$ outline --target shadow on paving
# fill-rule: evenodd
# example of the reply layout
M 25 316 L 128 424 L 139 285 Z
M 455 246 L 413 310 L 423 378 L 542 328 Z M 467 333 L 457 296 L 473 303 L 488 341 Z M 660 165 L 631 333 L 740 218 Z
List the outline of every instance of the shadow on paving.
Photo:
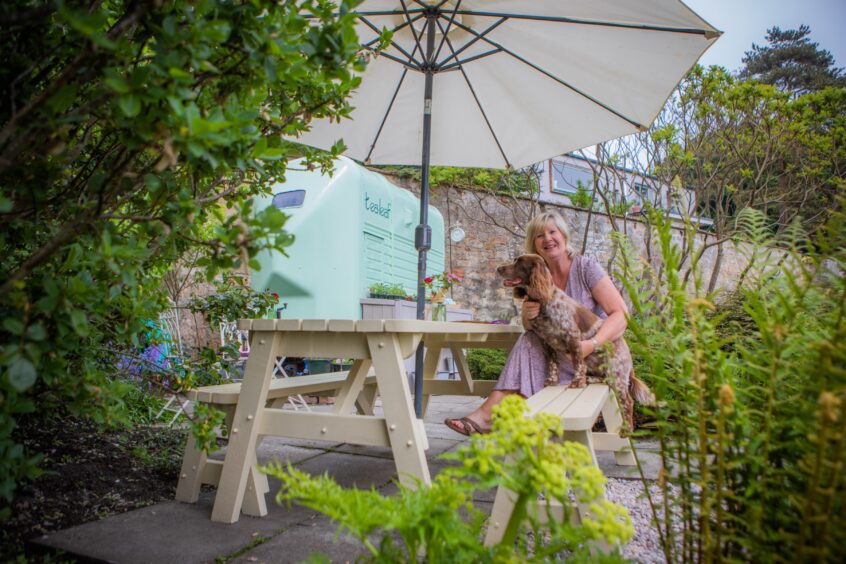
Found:
M 271 477 L 267 499 L 268 515 L 260 519 L 243 515 L 235 524 L 214 523 L 210 519 L 214 498 L 214 491 L 203 491 L 197 504 L 165 502 L 38 537 L 29 541 L 36 550 L 52 552 L 61 551 L 82 560 L 127 563 L 198 563 L 218 561 L 249 562 L 300 562 L 316 551 L 326 554 L 332 562 L 352 562 L 366 550 L 355 540 L 336 533 L 336 527 L 328 518 L 301 506 L 279 506 L 273 496 L 279 489 L 279 482 Z M 395 467 L 389 448 L 275 438 L 267 438 L 259 449 L 259 461 L 264 462 L 274 460 L 297 467 L 312 474 L 328 473 L 343 487 L 375 488 L 387 495 L 397 492 Z M 437 458 L 440 454 L 456 447 L 467 439 L 445 428 L 443 417 L 470 412 L 474 406 L 463 399 L 457 402 L 433 402 L 426 417 L 426 426 L 430 447 L 426 454 L 434 475 L 449 464 Z M 609 477 L 637 478 L 634 468 L 616 466 L 613 453 L 597 453 L 600 466 Z M 657 478 L 658 457 L 652 450 L 639 450 L 640 460 L 648 478 Z M 474 501 L 480 509 L 489 513 L 494 495 L 492 490 L 479 493 Z M 217 452 L 215 458 L 223 456 L 224 452 Z

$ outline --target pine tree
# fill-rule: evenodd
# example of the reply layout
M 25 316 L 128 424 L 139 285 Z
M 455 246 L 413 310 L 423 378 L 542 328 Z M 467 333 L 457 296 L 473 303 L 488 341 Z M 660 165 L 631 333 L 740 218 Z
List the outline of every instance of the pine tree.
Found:
M 782 30 L 778 27 L 769 28 L 766 38 L 768 45 L 762 46 L 753 44 L 751 51 L 747 51 L 742 61 L 745 66 L 739 71 L 739 77 L 743 79 L 753 78 L 761 82 L 774 85 L 780 89 L 798 95 L 820 90 L 828 86 L 846 86 L 846 77 L 842 73 L 843 69 L 834 67 L 834 59 L 830 52 L 819 48 L 819 44 L 810 40 L 810 27 L 802 24 L 798 30 Z

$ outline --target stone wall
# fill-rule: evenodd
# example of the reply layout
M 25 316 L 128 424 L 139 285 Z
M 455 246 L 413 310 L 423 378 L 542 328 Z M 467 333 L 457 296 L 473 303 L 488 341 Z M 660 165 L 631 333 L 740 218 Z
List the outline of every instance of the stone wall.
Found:
M 454 188 L 438 188 L 431 191 L 430 203 L 441 211 L 445 220 L 447 237 L 445 251 L 447 268 L 464 276 L 464 282 L 453 289 L 453 298 L 459 306 L 472 309 L 480 320 L 509 319 L 518 312 L 512 303 L 510 291 L 503 288 L 495 270 L 498 265 L 506 263 L 522 253 L 523 239 L 510 231 L 523 232 L 523 225 L 516 225 L 514 207 L 526 208 L 525 203 L 515 203 L 508 199 L 487 198 L 484 202 L 486 213 L 482 212 L 477 198 L 466 190 Z M 595 257 L 610 271 L 614 261 L 611 234 L 613 230 L 612 218 L 604 214 L 594 212 L 590 217 L 585 255 Z M 729 288 L 739 278 L 747 262 L 740 248 L 725 243 L 719 274 L 717 288 Z M 571 227 L 572 247 L 577 251 L 581 250 L 589 215 L 587 211 L 573 207 L 545 204 L 544 209 L 559 211 Z M 635 247 L 646 257 L 646 226 L 641 220 L 614 216 L 617 228 L 627 234 Z M 701 260 L 704 287 L 707 287 L 717 255 L 716 245 L 706 250 Z M 460 226 L 466 233 L 465 239 L 458 243 L 451 243 L 448 234 L 451 226 Z M 391 181 L 419 195 L 418 187 L 393 177 Z M 680 229 L 675 231 L 675 238 L 680 244 L 682 233 Z M 702 243 L 703 235 L 699 235 L 698 244 Z M 652 254 L 659 253 L 656 247 Z

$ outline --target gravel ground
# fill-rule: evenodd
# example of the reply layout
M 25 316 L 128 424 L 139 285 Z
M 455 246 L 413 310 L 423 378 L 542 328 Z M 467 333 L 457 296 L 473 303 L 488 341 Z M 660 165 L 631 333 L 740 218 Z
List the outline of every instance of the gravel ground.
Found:
M 628 509 L 635 529 L 634 537 L 623 549 L 623 556 L 634 561 L 644 563 L 666 563 L 660 544 L 659 535 L 652 521 L 652 512 L 641 481 L 629 479 L 612 479 L 607 480 L 606 493 L 609 500 L 620 504 Z M 660 503 L 662 498 L 658 485 L 653 484 L 649 487 L 654 503 Z

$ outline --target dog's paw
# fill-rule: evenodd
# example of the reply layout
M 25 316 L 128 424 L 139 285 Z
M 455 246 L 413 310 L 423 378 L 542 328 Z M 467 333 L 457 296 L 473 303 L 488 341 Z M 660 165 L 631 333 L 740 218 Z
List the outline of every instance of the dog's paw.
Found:
M 574 378 L 576 379 L 572 380 L 569 387 L 574 388 L 583 388 L 587 386 L 587 378 Z

